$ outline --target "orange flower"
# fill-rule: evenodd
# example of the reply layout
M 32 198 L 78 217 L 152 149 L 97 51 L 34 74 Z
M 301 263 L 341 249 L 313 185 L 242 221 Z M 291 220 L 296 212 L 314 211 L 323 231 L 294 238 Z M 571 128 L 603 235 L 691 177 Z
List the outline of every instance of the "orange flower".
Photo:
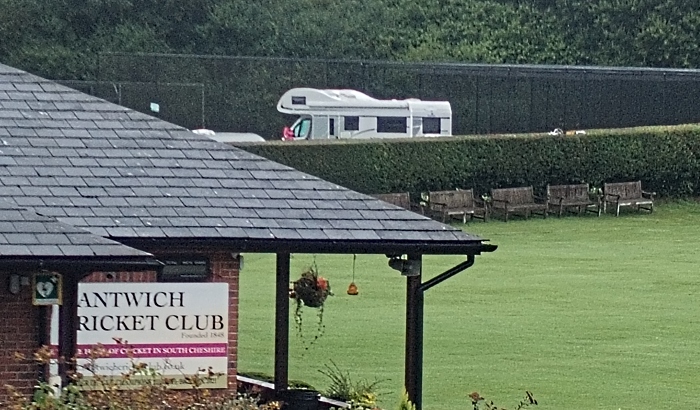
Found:
M 474 403 L 475 403 L 484 399 L 482 398 L 478 392 L 472 392 L 469 396 Z
M 328 289 L 328 282 L 324 277 L 320 276 L 317 279 L 317 284 L 320 289 L 325 291 L 326 290 Z

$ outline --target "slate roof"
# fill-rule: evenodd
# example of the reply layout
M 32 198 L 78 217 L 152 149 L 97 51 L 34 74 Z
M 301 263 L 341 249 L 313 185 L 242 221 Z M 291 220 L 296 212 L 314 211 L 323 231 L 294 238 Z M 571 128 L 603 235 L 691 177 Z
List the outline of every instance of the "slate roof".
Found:
M 120 243 L 94 235 L 88 232 L 57 221 L 51 218 L 38 215 L 28 210 L 10 205 L 4 201 L 0 201 L 0 257 L 79 257 L 83 258 L 96 257 L 138 257 L 145 258 L 153 256 L 146 252 L 131 248 Z
M 77 228 L 83 228 L 96 235 L 128 244 L 157 240 L 210 240 L 232 241 L 238 246 L 250 245 L 250 249 L 270 250 L 280 243 L 344 246 L 349 254 L 357 244 L 385 244 L 453 247 L 459 253 L 463 247 L 481 246 L 481 239 L 449 226 L 244 151 L 195 134 L 181 127 L 85 94 L 19 70 L 0 64 L 0 196 L 17 206 Z

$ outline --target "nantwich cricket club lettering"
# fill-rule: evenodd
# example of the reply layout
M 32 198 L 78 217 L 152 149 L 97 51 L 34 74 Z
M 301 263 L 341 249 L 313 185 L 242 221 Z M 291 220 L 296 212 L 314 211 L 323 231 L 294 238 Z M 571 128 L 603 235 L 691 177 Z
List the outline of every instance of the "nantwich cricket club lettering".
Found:
M 76 352 L 79 366 L 88 365 L 95 375 L 84 373 L 83 380 L 98 376 L 120 381 L 123 373 L 133 366 L 133 359 L 168 377 L 183 381 L 172 384 L 173 388 L 185 388 L 192 387 L 185 381 L 188 375 L 199 374 L 207 388 L 227 388 L 230 295 L 227 283 L 149 283 L 80 283 L 78 297 L 78 324 Z M 101 355 L 96 360 L 91 359 L 93 350 Z M 98 351 L 93 349 L 98 345 L 102 346 Z
M 224 316 L 214 314 L 176 314 L 162 315 L 158 313 L 159 309 L 186 308 L 186 292 L 164 292 L 84 292 L 80 294 L 78 306 L 80 310 L 78 331 L 156 331 L 162 329 L 166 329 L 170 331 L 210 331 L 215 332 L 224 330 Z M 144 314 L 103 314 L 105 308 L 114 308 L 114 312 L 119 312 L 119 309 L 130 308 L 138 308 Z M 94 309 L 102 313 L 90 315 L 90 309 Z

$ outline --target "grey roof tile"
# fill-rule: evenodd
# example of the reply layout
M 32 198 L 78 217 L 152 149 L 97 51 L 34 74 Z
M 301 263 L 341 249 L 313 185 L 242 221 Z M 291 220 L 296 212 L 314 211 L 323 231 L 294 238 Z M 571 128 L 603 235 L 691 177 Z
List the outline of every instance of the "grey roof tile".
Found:
M 24 245 L 11 244 L 7 245 L 3 245 L 0 249 L 0 254 L 4 256 L 12 256 L 16 257 L 23 256 L 37 256 L 32 252 L 31 247 Z
M 353 220 L 330 220 L 329 222 L 332 227 L 338 229 L 359 229 L 359 227 L 357 223 Z
M 66 210 L 60 207 L 46 206 L 46 202 L 43 206 L 36 206 L 32 208 L 34 211 L 43 216 L 54 217 L 66 217 Z
M 251 239 L 270 239 L 274 237 L 268 228 L 244 228 L 245 235 Z
M 286 219 L 282 218 L 277 221 L 280 228 L 286 228 L 297 229 L 297 230 L 304 229 L 304 230 L 307 228 L 305 224 L 304 225 L 304 221 L 296 219 Z
M 178 215 L 179 216 L 188 217 L 192 217 L 196 218 L 197 222 L 197 223 L 201 223 L 198 221 L 204 221 L 204 216 L 205 218 L 204 212 L 199 208 L 188 208 L 182 207 L 184 208 L 176 208 L 175 210 Z
M 86 207 L 74 207 L 70 208 L 65 208 L 64 211 L 65 211 L 67 216 L 72 217 L 89 217 L 94 215 L 94 210 L 93 212 L 92 208 Z
M 88 245 L 57 245 L 63 255 L 68 256 L 93 256 L 94 254 L 92 248 Z
M 76 197 L 72 197 L 71 201 L 75 207 L 90 207 L 94 209 L 95 208 L 101 205 L 100 201 L 95 198 Z
M 193 236 L 189 228 L 185 227 L 163 227 L 162 230 L 167 237 L 174 238 L 189 238 Z
M 312 201 L 308 200 L 287 200 L 285 201 L 288 207 L 294 209 L 314 209 L 316 208 L 316 204 Z
M 32 110 L 38 110 L 43 111 L 52 110 L 56 110 L 58 109 L 54 103 L 55 102 L 47 101 L 28 101 L 27 104 Z
M 162 227 L 171 226 L 169 219 L 170 218 L 161 218 L 143 217 L 145 218 L 141 218 L 141 220 L 147 228 L 148 227 Z
M 194 134 L 183 128 L 84 94 L 58 84 L 0 64 L 0 195 L 45 216 L 52 216 L 98 235 L 117 238 L 202 238 L 360 241 L 384 239 L 394 241 L 472 243 L 481 240 L 454 228 L 431 220 L 247 152 Z M 41 252 L 86 255 L 89 247 L 79 243 L 51 243 L 51 232 L 40 240 Z M 33 254 L 18 242 L 32 237 L 27 227 L 0 233 L 2 240 L 15 247 L 14 252 Z M 90 249 L 93 255 L 108 251 L 119 244 L 111 242 Z
M 302 221 L 304 225 L 308 228 L 323 229 L 332 229 L 333 227 L 330 221 L 326 220 L 312 219 L 307 219 L 309 220 L 304 220 Z
M 284 212 L 285 212 L 285 216 L 289 219 L 296 220 L 300 220 L 304 221 L 312 219 L 311 215 L 309 214 L 307 210 L 301 209 L 285 209 Z
M 269 219 L 286 220 L 285 215 L 283 209 L 257 209 L 256 214 L 262 219 Z
M 110 236 L 115 238 L 122 237 L 138 237 L 135 230 L 131 227 L 104 227 Z
M 297 230 L 293 229 L 275 228 L 271 228 L 270 231 L 273 236 L 278 239 L 293 240 L 297 240 L 303 238 Z
M 123 245 L 113 241 L 57 221 L 49 217 L 42 216 L 6 201 L 0 200 L 0 256 L 7 257 L 14 257 L 89 256 L 95 256 L 95 252 L 88 252 L 87 244 L 101 244 L 110 246 L 113 252 L 101 256 L 149 256 L 149 254 Z
M 330 240 L 349 240 L 354 239 L 348 230 L 332 229 L 323 229 L 324 233 L 327 235 Z
M 191 234 L 197 237 L 216 237 L 219 235 L 219 231 L 214 227 L 191 227 L 190 230 Z
M 360 240 L 380 240 L 381 238 L 375 231 L 367 230 L 348 230 L 349 234 L 351 235 L 353 239 Z
M 229 217 L 232 215 L 231 214 L 227 208 L 221 207 L 211 207 L 205 206 L 205 207 L 198 208 L 203 212 L 204 216 L 213 217 Z
M 254 228 L 278 228 L 279 226 L 278 222 L 276 220 L 270 219 L 250 219 L 250 222 Z
M 160 227 L 146 227 L 140 226 L 133 228 L 135 233 L 140 237 L 149 238 L 162 238 L 167 237 L 163 231 Z

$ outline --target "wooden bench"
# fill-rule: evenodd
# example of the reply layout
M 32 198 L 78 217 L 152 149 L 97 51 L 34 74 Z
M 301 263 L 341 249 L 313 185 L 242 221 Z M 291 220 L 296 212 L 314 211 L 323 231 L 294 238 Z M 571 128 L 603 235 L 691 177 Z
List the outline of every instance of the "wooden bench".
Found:
M 511 213 L 522 213 L 526 219 L 532 214 L 539 214 L 546 218 L 548 210 L 547 199 L 536 197 L 533 192 L 533 186 L 527 187 L 519 187 L 491 189 L 491 209 L 494 213 L 497 211 L 503 213 L 506 223 Z
M 423 208 L 418 204 L 412 202 L 410 196 L 409 192 L 404 192 L 402 193 L 394 193 L 376 194 L 372 194 L 372 196 L 378 199 L 383 201 L 403 208 L 414 212 L 423 213 Z
M 458 189 L 459 190 L 441 191 L 431 191 L 422 196 L 426 199 L 427 207 L 427 213 L 431 218 L 438 219 L 445 223 L 452 218 L 459 217 L 464 223 L 475 218 L 481 219 L 487 222 L 489 213 L 486 204 L 481 200 L 474 197 L 473 189 L 464 190 Z
M 377 194 L 373 194 L 372 196 L 385 202 L 410 210 L 411 208 L 410 194 L 407 191 L 402 193 L 393 193 Z
M 635 182 L 604 183 L 603 192 L 603 197 L 604 211 L 607 211 L 607 203 L 614 206 L 616 216 L 619 216 L 620 208 L 624 206 L 631 206 L 637 208 L 637 210 L 643 209 L 653 213 L 653 198 L 655 193 L 643 191 L 641 185 L 641 181 L 633 181 Z
M 570 185 L 547 185 L 547 194 L 548 204 L 558 210 L 558 216 L 561 217 L 564 211 L 570 208 L 577 208 L 579 216 L 585 212 L 597 213 L 599 217 L 602 210 L 600 198 L 592 201 L 589 191 L 589 184 L 572 184 Z

